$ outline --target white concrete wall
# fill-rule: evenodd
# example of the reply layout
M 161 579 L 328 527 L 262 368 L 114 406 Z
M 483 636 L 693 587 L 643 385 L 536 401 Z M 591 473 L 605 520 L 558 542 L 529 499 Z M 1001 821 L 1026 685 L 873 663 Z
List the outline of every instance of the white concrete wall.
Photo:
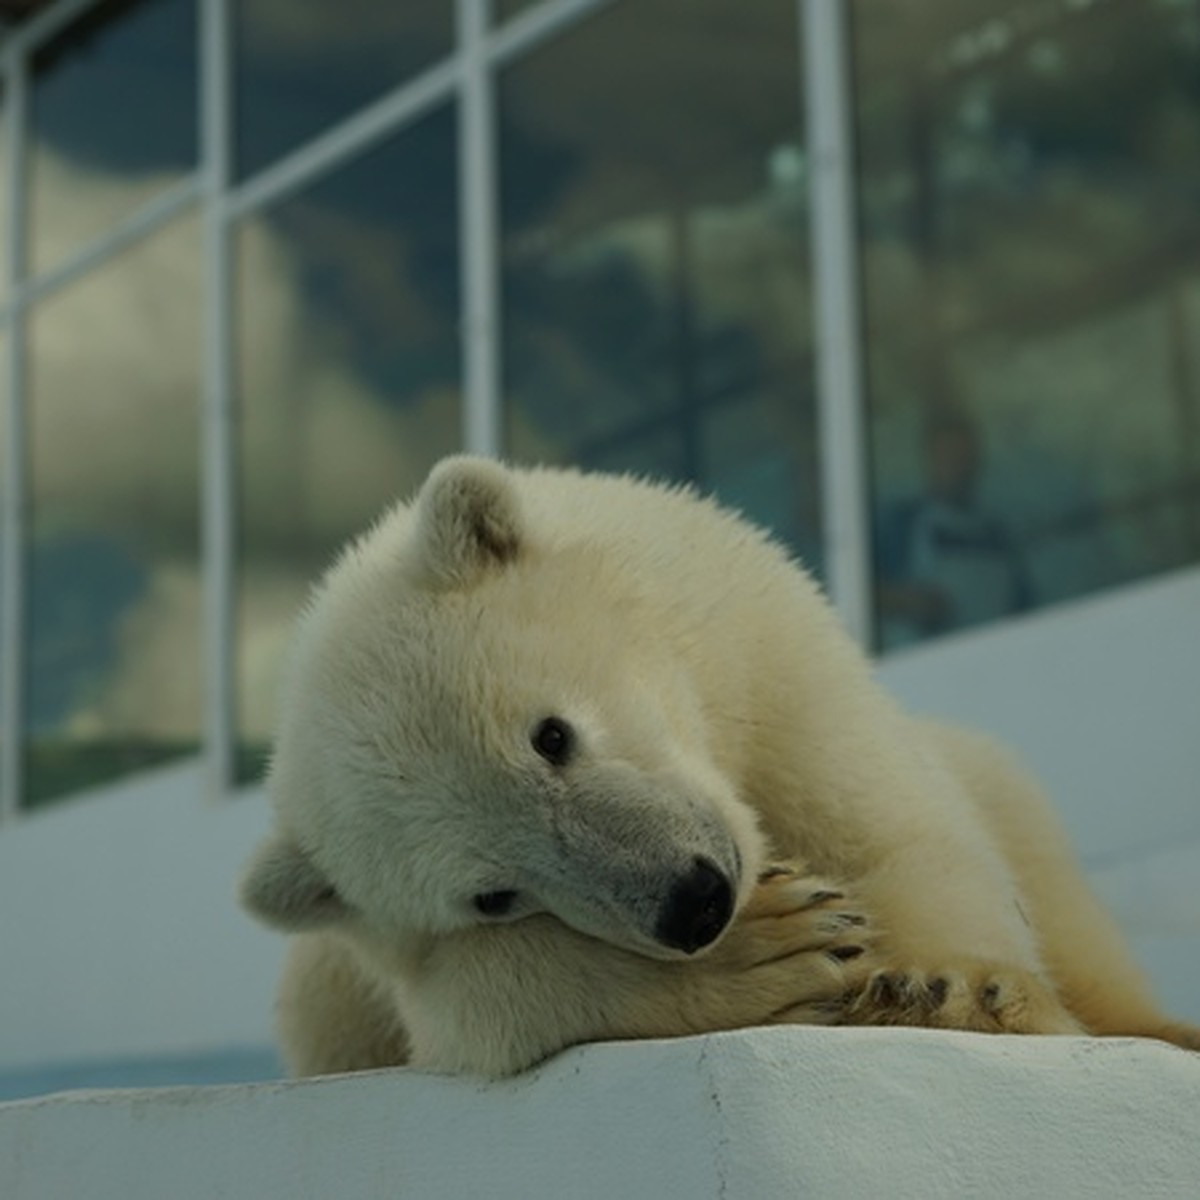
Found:
M 197 1200 L 215 1197 L 443 1200 L 559 1198 L 621 1200 L 762 1200 L 789 1197 L 1069 1197 L 1183 1200 L 1200 1194 L 1200 1056 L 1154 1043 L 994 1037 L 898 1030 L 771 1029 L 661 1042 L 580 1047 L 515 1080 L 491 1085 L 396 1070 L 288 1084 L 146 1092 L 85 1093 L 0 1107 L 0 1194 L 9 1200 L 86 1196 L 91 1200 Z
M 0 1072 L 28 1066 L 141 1055 L 193 1053 L 269 1043 L 271 997 L 283 941 L 243 918 L 233 902 L 234 880 L 251 846 L 266 826 L 265 803 L 255 794 L 218 808 L 205 803 L 199 767 L 185 765 L 42 812 L 0 833 Z M 1014 742 L 1051 788 L 1100 888 L 1132 935 L 1169 1005 L 1179 1015 L 1200 1021 L 1200 570 L 1195 570 L 889 659 L 879 671 L 885 683 L 919 708 L 977 724 Z
M 168 1053 L 178 1054 L 270 1043 L 272 991 L 281 960 L 282 940 L 246 919 L 234 901 L 235 880 L 251 846 L 268 826 L 264 797 L 253 794 L 221 807 L 206 803 L 200 766 L 192 765 L 153 772 L 124 787 L 107 789 L 35 814 L 0 835 L 0 1070 L 32 1065 Z
M 912 708 L 988 730 L 1017 748 L 1051 793 L 1085 861 L 1106 862 L 1200 840 L 1200 570 L 1193 569 L 961 636 L 954 636 L 885 658 L 877 675 Z

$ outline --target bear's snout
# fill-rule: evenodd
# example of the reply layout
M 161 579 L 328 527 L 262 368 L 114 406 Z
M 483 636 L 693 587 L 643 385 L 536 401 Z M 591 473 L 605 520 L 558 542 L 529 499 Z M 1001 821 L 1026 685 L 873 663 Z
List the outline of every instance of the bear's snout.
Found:
M 734 889 L 726 875 L 709 859 L 697 856 L 691 870 L 674 884 L 663 907 L 655 931 L 655 938 L 665 946 L 691 954 L 715 941 L 727 924 L 732 914 L 734 901 Z

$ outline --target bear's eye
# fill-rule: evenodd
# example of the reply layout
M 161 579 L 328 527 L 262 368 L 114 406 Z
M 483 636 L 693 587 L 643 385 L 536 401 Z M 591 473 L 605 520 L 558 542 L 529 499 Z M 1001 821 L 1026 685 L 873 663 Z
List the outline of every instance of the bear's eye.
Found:
M 510 912 L 517 898 L 517 892 L 513 890 L 499 890 L 491 892 L 478 894 L 474 897 L 473 902 L 476 909 L 481 915 L 489 917 L 503 917 Z
M 533 733 L 531 740 L 533 747 L 542 758 L 554 765 L 563 765 L 569 758 L 573 749 L 574 735 L 572 728 L 566 721 L 556 717 L 548 717 L 539 723 Z

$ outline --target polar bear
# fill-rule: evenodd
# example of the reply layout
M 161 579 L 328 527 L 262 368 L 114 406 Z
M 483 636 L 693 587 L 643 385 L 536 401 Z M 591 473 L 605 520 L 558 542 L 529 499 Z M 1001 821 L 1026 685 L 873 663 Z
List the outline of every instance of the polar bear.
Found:
M 268 783 L 276 824 L 242 879 L 242 902 L 264 922 L 295 935 L 280 990 L 279 1015 L 284 1054 L 294 1074 L 313 1074 L 398 1064 L 495 1076 L 516 1072 L 575 1042 L 676 1035 L 771 1022 L 910 1024 L 989 1031 L 1150 1035 L 1200 1049 L 1200 1032 L 1161 1016 L 1112 925 L 1089 894 L 1042 796 L 999 750 L 981 737 L 906 716 L 882 690 L 812 580 L 765 533 L 689 490 L 567 470 L 519 469 L 460 455 L 436 466 L 412 504 L 399 504 L 345 551 L 320 585 L 299 624 Z

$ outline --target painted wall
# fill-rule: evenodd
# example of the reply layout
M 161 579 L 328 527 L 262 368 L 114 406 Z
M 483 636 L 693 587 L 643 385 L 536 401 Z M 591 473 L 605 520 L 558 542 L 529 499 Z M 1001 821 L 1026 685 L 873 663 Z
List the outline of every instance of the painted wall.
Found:
M 269 1044 L 271 999 L 283 941 L 243 918 L 232 900 L 236 874 L 266 824 L 266 803 L 256 793 L 220 807 L 206 804 L 198 766 L 163 771 L 35 815 L 0 834 L 0 1072 L 142 1055 L 194 1055 Z M 1200 1017 L 1200 570 L 1195 570 L 889 659 L 879 672 L 885 683 L 917 707 L 977 724 L 1013 742 L 1049 785 L 1101 891 L 1129 931 L 1169 1005 L 1179 1016 Z

